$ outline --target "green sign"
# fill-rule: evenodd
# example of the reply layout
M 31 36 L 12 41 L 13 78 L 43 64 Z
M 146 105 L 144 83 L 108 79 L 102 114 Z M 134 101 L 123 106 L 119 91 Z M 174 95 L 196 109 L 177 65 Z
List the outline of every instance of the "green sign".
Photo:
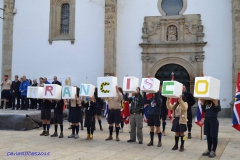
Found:
M 163 82 L 163 85 L 162 94 L 169 95 L 175 94 L 174 93 L 174 82 Z

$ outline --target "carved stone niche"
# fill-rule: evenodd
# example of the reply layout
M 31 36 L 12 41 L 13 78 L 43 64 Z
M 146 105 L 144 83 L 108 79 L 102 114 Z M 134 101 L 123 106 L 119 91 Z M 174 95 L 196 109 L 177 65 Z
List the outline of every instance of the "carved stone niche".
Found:
M 142 60 L 142 76 L 145 77 L 149 73 L 154 76 L 159 68 L 164 64 L 177 63 L 182 66 L 188 71 L 192 70 L 187 74 L 189 74 L 191 83 L 194 83 L 194 78 L 197 76 L 201 76 L 202 73 L 203 63 L 205 57 L 203 47 L 208 43 L 203 41 L 204 33 L 203 34 L 204 27 L 202 24 L 201 16 L 198 13 L 193 15 L 186 15 L 164 16 L 159 16 L 145 17 L 144 20 L 142 32 L 143 33 L 142 37 L 143 41 L 140 45 L 143 50 L 141 54 Z M 192 88 L 194 86 L 191 84 Z

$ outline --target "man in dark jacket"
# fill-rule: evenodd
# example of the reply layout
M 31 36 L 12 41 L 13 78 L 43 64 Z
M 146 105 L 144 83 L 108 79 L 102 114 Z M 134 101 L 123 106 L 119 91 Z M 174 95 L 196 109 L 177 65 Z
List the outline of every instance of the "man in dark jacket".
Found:
M 131 103 L 131 107 L 130 112 L 131 113 L 130 118 L 130 125 L 131 129 L 130 134 L 130 140 L 126 141 L 129 142 L 135 142 L 136 140 L 136 128 L 137 130 L 137 138 L 139 142 L 139 144 L 142 144 L 143 138 L 142 127 L 143 129 L 142 113 L 141 109 L 143 105 L 143 98 L 141 94 L 140 93 L 140 89 L 138 86 L 136 90 L 137 92 L 132 94 L 134 95 L 128 99 L 125 99 L 125 100 L 130 102 Z
M 15 101 L 17 98 L 17 105 L 16 109 L 18 110 L 20 107 L 20 96 L 19 87 L 21 82 L 18 80 L 18 75 L 15 75 L 15 79 L 16 80 L 12 81 L 11 87 L 12 97 L 12 110 L 15 110 Z
M 159 90 L 160 94 L 160 97 L 162 101 L 161 107 L 161 111 L 160 120 L 162 120 L 162 129 L 163 127 L 162 133 L 165 137 L 166 134 L 165 133 L 166 120 L 168 111 L 166 104 L 167 99 L 164 95 L 163 97 L 161 92 L 162 90 L 162 84 L 161 82 Z
M 29 108 L 33 109 L 37 109 L 37 99 L 33 98 L 30 99 L 31 105 L 31 107 Z M 33 84 L 31 86 L 37 87 L 38 86 L 37 79 L 33 79 Z
M 193 119 L 192 114 L 192 106 L 196 103 L 194 98 L 192 94 L 189 92 L 187 90 L 185 85 L 183 85 L 183 94 L 185 98 L 188 105 L 187 116 L 188 119 L 187 123 L 188 133 L 188 139 L 191 139 L 191 135 L 192 121 L 192 117 Z
M 57 84 L 61 86 L 61 82 L 58 81 L 56 76 L 53 77 L 54 81 L 53 80 L 52 84 Z
M 53 77 L 54 81 L 53 80 L 52 84 L 56 84 L 60 86 L 61 86 L 61 82 L 58 81 L 56 76 Z M 54 99 L 52 102 L 53 108 L 56 106 L 56 101 Z

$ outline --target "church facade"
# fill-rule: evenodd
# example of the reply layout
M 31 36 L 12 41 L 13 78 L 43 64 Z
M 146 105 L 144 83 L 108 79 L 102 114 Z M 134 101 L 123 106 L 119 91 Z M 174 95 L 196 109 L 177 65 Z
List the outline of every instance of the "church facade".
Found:
M 221 80 L 221 89 L 220 98 L 223 109 L 220 116 L 225 117 L 231 116 L 231 103 L 235 94 L 236 76 L 240 68 L 240 17 L 240 0 L 200 0 L 117 0 L 25 0 L 0 0 L 0 8 L 4 9 L 0 15 L 5 19 L 0 20 L 0 34 L 2 42 L 0 44 L 2 57 L 0 66 L 2 71 L 1 77 L 6 74 L 12 77 L 16 75 L 25 75 L 31 79 L 45 76 L 52 80 L 52 76 L 65 77 L 71 77 L 71 84 L 77 86 L 86 80 L 96 86 L 98 76 L 118 76 L 118 85 L 122 87 L 122 80 L 124 76 L 128 75 L 140 78 L 145 77 L 149 74 L 161 80 L 170 80 L 173 72 L 176 80 L 186 85 L 189 91 L 193 92 L 195 77 L 204 75 L 214 77 Z

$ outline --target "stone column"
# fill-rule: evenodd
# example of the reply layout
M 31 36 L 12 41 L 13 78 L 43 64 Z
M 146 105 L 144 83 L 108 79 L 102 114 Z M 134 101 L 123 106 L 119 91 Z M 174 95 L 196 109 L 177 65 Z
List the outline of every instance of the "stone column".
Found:
M 233 22 L 232 27 L 233 25 L 232 36 L 233 47 L 232 55 L 233 63 L 232 78 L 233 76 L 232 83 L 232 96 L 235 96 L 236 88 L 236 80 L 238 72 L 240 69 L 240 1 L 238 0 L 232 0 L 232 18 Z
M 116 76 L 116 61 L 117 53 L 116 55 L 117 39 L 117 0 L 105 0 L 105 35 L 104 42 L 105 40 L 104 51 L 104 76 L 108 75 L 111 76 Z
M 161 31 L 161 42 L 166 42 L 166 29 L 167 29 L 165 25 L 166 25 L 166 20 L 162 20 L 160 21 Z
M 8 75 L 9 77 L 9 79 L 11 79 L 12 69 L 12 56 L 13 38 L 13 14 L 14 4 L 14 0 L 4 0 L 4 8 L 3 17 L 4 17 L 3 21 L 3 25 L 2 44 L 2 75 Z

